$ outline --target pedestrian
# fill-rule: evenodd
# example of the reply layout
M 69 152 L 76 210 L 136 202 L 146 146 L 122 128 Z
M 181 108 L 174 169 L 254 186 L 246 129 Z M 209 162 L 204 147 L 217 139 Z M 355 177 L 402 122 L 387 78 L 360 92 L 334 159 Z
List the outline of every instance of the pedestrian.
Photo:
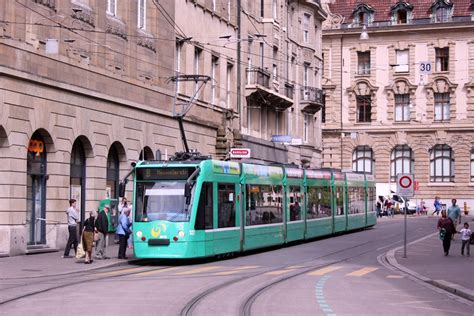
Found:
M 76 199 L 70 199 L 69 202 L 70 207 L 66 210 L 69 235 L 66 246 L 64 251 L 63 258 L 73 258 L 69 254 L 70 250 L 72 245 L 76 254 L 77 250 L 78 243 L 77 232 L 77 223 L 79 219 L 78 214 L 76 210 Z
M 117 233 L 119 237 L 119 244 L 118 259 L 129 259 L 126 256 L 127 241 L 132 232 L 130 228 L 131 227 L 131 223 L 129 217 L 130 213 L 130 209 L 126 208 L 128 209 L 124 209 L 123 213 L 120 215 L 117 227 Z
M 464 224 L 464 228 L 460 230 L 461 235 L 462 245 L 461 249 L 461 253 L 464 257 L 464 250 L 466 247 L 467 252 L 467 256 L 470 256 L 470 241 L 472 233 L 473 232 L 469 229 L 469 225 L 466 221 Z
M 421 215 L 427 215 L 427 210 L 424 199 L 421 199 L 419 207 L 419 211 Z
M 434 210 L 432 214 L 433 216 L 436 212 L 436 215 L 439 215 L 440 210 L 441 212 L 442 204 L 440 200 L 440 197 L 438 196 L 436 196 L 434 202 Z
M 376 205 L 376 209 L 377 215 L 376 213 L 377 218 L 382 218 L 382 208 L 384 203 L 384 199 L 383 196 L 379 196 Z
M 127 198 L 125 197 L 123 197 L 121 202 L 118 207 L 119 209 L 119 214 L 122 215 L 124 211 L 128 209 L 130 212 L 129 218 L 131 223 L 132 221 L 132 204 L 129 203 Z M 133 242 L 131 234 L 127 241 L 127 248 L 132 249 L 133 247 Z
M 440 238 L 443 242 L 443 245 L 444 255 L 447 256 L 449 255 L 449 251 L 451 243 L 451 239 L 453 234 L 457 232 L 454 225 L 452 221 L 447 215 L 445 210 L 441 210 L 441 217 L 438 221 L 437 227 L 439 231 L 440 237 Z
M 108 229 L 108 220 L 107 215 L 110 210 L 110 205 L 105 205 L 103 209 L 99 214 L 95 222 L 95 226 L 98 235 L 96 247 L 96 259 L 110 259 L 106 255 L 106 241 Z
M 385 199 L 384 205 L 386 209 L 387 215 L 389 217 L 394 217 L 392 206 L 393 205 L 390 196 L 386 196 L 388 197 Z
M 123 197 L 120 204 L 119 205 L 118 207 L 120 216 L 123 212 L 125 210 L 130 208 L 130 204 L 129 206 L 128 201 L 126 197 Z
M 92 257 L 92 251 L 94 242 L 95 222 L 95 216 L 94 212 L 90 212 L 89 217 L 84 223 L 84 227 L 82 236 L 82 241 L 85 253 L 86 253 L 84 262 L 85 264 L 89 264 L 93 262 Z
M 451 218 L 451 219 L 456 226 L 457 223 L 459 219 L 460 222 L 461 212 L 460 208 L 457 204 L 457 200 L 456 199 L 452 199 L 452 204 L 448 209 L 448 217 Z

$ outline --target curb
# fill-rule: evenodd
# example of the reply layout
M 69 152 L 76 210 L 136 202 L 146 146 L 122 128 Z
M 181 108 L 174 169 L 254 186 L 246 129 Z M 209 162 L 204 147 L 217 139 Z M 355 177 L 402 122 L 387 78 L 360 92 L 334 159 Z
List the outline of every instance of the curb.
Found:
M 394 248 L 386 253 L 386 258 L 389 264 L 397 269 L 422 281 L 429 284 L 437 287 L 444 290 L 473 302 L 474 302 L 474 291 L 471 290 L 450 282 L 442 280 L 433 280 L 414 271 L 398 263 L 395 257 L 395 252 L 403 248 L 403 246 Z M 414 244 L 439 234 L 437 232 L 411 242 L 406 245 Z
M 29 276 L 19 277 L 18 276 L 14 277 L 8 277 L 0 278 L 0 280 L 5 280 L 26 279 L 32 279 L 50 277 L 61 276 L 81 273 L 98 270 L 100 269 L 113 267 L 118 266 L 124 266 L 139 260 L 134 258 L 126 261 L 116 262 L 110 262 L 110 264 L 106 264 L 99 267 L 95 267 L 91 266 L 90 268 L 83 269 L 71 272 L 72 271 L 66 272 L 56 273 L 48 274 L 48 273 Z

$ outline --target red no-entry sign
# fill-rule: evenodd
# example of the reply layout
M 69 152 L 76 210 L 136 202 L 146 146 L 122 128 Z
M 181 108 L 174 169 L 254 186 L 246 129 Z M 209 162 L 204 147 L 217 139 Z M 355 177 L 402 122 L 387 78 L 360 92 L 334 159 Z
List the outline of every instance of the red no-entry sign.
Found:
M 414 194 L 414 175 L 412 174 L 398 174 L 397 177 L 397 194 L 406 197 L 412 197 Z

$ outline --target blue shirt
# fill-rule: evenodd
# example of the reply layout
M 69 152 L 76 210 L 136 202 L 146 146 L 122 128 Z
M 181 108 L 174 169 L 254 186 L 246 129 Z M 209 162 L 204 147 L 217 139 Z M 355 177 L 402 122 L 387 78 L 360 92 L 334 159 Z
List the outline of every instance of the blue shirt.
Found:
M 453 222 L 457 222 L 456 221 L 461 214 L 461 213 L 460 209 L 458 205 L 453 205 L 448 208 L 448 217 L 450 217 Z
M 129 217 L 124 214 L 122 214 L 121 216 L 120 214 L 119 221 L 117 227 L 117 231 L 116 231 L 118 235 L 124 235 L 131 234 L 132 232 L 130 228 L 131 227 L 131 223 L 129 219 Z

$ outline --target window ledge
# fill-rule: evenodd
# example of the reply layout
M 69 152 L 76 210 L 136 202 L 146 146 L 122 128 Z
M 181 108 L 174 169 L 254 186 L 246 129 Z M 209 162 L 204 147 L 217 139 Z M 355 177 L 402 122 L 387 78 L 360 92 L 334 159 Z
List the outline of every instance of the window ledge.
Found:
M 395 121 L 394 119 L 393 124 L 397 125 L 401 124 L 400 125 L 406 124 L 410 124 L 411 121 L 410 120 L 402 121 Z
M 468 185 L 470 187 L 474 187 L 474 182 L 469 182 Z
M 366 74 L 362 74 L 356 73 L 355 76 L 357 78 L 368 78 L 372 75 L 370 73 Z
M 398 76 L 406 76 L 410 74 L 410 73 L 409 69 L 408 71 L 394 71 L 393 75 Z
M 449 70 L 447 71 L 434 71 L 433 73 L 438 75 L 441 74 L 445 74 L 445 75 L 449 74 Z
M 426 185 L 429 187 L 454 187 L 456 184 L 453 182 L 431 182 Z

